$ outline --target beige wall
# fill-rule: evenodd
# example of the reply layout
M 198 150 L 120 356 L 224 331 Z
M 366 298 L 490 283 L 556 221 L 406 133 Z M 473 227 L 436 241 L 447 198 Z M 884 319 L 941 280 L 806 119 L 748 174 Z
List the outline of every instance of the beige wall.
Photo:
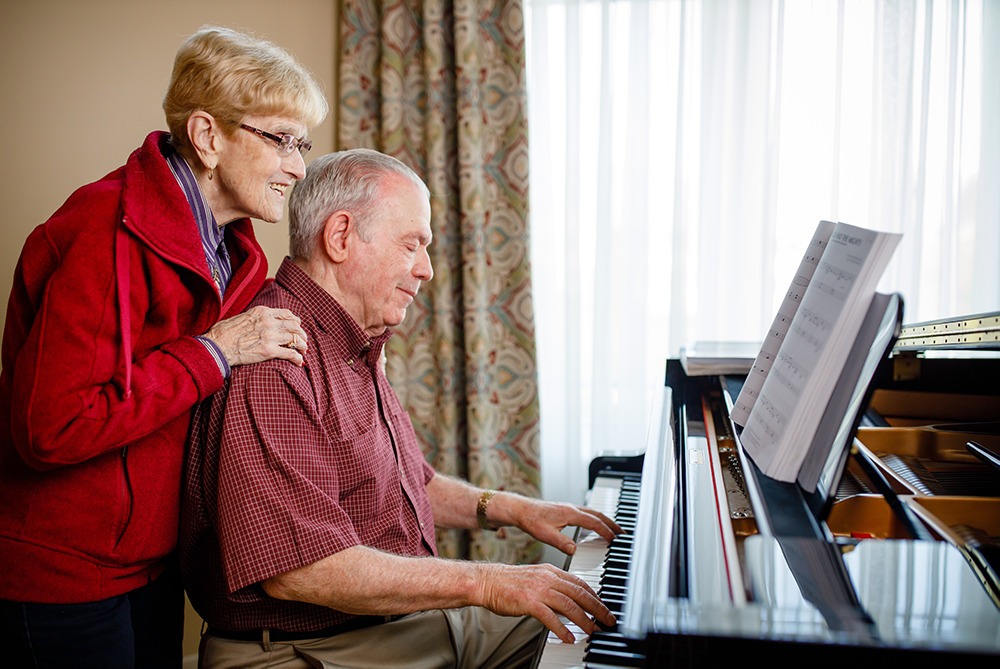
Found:
M 4 307 L 0 315 L 2 325 L 13 272 L 24 238 L 60 206 L 74 189 L 118 167 L 151 129 L 165 129 L 161 104 L 176 49 L 184 38 L 204 23 L 216 23 L 253 32 L 285 47 L 318 77 L 333 102 L 336 43 L 336 0 L 160 0 L 0 0 L 0 200 L 8 208 L 0 228 L 0 293 Z M 288 249 L 285 221 L 275 225 L 256 222 L 257 235 L 267 252 L 271 275 Z M 312 158 L 333 149 L 333 116 L 311 133 L 314 143 Z M 192 614 L 185 638 L 186 653 L 196 652 L 198 621 Z
M 28 233 L 59 207 L 76 187 L 100 177 L 120 165 L 152 129 L 166 129 L 161 104 L 176 49 L 186 36 L 205 23 L 216 23 L 253 32 L 285 47 L 316 75 L 333 100 L 336 47 L 336 0 L 160 0 L 0 0 L 0 200 L 7 208 L 0 230 L 0 325 L 5 315 L 12 274 L 21 246 Z M 277 224 L 255 223 L 257 235 L 267 252 L 272 275 L 288 247 L 285 221 Z M 333 114 L 311 134 L 315 144 L 311 158 L 333 149 Z

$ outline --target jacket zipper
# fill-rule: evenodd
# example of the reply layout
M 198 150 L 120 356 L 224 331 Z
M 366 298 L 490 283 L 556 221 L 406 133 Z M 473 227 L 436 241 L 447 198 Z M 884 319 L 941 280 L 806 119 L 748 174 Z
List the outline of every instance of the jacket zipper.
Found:
M 131 483 L 127 459 L 128 446 L 122 447 L 120 456 L 126 491 L 126 510 L 122 527 L 115 541 L 114 549 L 117 549 L 125 534 L 130 524 L 132 514 L 134 505 L 134 495 Z

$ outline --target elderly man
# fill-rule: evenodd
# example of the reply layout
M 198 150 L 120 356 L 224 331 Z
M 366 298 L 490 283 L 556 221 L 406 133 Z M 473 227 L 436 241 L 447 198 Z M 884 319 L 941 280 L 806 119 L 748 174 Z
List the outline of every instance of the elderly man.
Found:
M 545 627 L 567 642 L 574 639 L 560 615 L 590 634 L 600 625 L 614 625 L 614 617 L 584 581 L 551 565 L 511 565 L 444 559 L 437 555 L 434 529 L 514 526 L 567 553 L 574 552 L 573 542 L 561 530 L 569 526 L 587 527 L 609 540 L 622 530 L 611 519 L 592 509 L 481 489 L 434 471 L 422 456 L 411 422 L 391 388 L 380 363 L 383 347 L 421 286 L 434 275 L 427 249 L 432 240 L 428 188 L 400 161 L 372 150 L 349 150 L 328 155 L 314 161 L 290 198 L 290 254 L 255 303 L 289 310 L 300 317 L 309 342 L 288 342 L 305 353 L 305 367 L 279 360 L 234 369 L 228 388 L 204 405 L 192 438 L 182 536 L 182 563 L 191 601 L 208 625 L 200 647 L 203 667 L 310 666 L 505 667 L 528 666 Z

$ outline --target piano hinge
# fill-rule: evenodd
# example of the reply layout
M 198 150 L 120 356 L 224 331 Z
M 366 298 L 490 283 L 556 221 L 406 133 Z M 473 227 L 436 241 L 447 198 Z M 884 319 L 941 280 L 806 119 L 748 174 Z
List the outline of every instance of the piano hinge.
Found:
M 956 348 L 973 348 L 996 349 L 1000 339 L 1000 313 L 985 313 L 956 319 L 944 319 L 913 324 L 903 326 L 894 347 L 895 351 L 937 348 L 947 349 Z

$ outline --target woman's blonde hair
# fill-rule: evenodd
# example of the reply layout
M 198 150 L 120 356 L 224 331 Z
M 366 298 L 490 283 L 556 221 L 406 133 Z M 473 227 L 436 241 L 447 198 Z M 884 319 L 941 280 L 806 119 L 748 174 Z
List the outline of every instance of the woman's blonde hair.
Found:
M 204 26 L 188 38 L 177 51 L 170 82 L 162 104 L 174 145 L 182 149 L 189 147 L 186 124 L 190 115 L 200 109 L 212 115 L 227 132 L 233 132 L 244 117 L 251 115 L 292 117 L 312 128 L 321 123 L 328 113 L 328 102 L 316 79 L 286 51 L 270 42 L 225 27 Z

